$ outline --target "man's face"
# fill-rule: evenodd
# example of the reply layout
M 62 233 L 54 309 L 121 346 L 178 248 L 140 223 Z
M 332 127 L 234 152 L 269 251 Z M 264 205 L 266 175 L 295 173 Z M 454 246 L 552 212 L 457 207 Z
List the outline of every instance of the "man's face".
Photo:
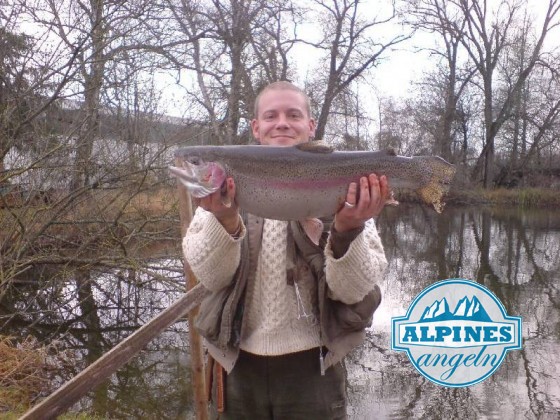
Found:
M 290 90 L 267 90 L 260 98 L 258 106 L 258 114 L 251 123 L 253 135 L 262 145 L 287 146 L 291 146 L 309 141 L 315 132 L 315 121 L 308 115 L 305 98 L 299 92 Z

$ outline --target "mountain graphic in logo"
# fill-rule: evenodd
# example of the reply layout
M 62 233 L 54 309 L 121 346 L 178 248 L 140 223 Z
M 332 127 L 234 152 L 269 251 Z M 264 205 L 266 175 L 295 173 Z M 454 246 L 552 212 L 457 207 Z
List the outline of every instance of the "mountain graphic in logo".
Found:
M 475 295 L 470 301 L 465 295 L 457 304 L 455 310 L 451 312 L 446 298 L 436 301 L 425 309 L 419 321 L 431 322 L 434 321 L 461 320 L 466 320 L 486 322 L 493 322 Z

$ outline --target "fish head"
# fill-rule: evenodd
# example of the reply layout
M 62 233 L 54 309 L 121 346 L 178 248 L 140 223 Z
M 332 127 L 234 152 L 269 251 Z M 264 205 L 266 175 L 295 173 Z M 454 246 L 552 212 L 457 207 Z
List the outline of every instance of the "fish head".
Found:
M 221 188 L 226 178 L 226 170 L 218 161 L 208 161 L 195 154 L 185 156 L 180 167 L 169 167 L 170 172 L 188 189 L 192 196 L 199 198 L 205 197 L 215 192 Z
M 428 181 L 417 190 L 418 194 L 425 203 L 433 205 L 434 209 L 440 214 L 443 210 L 444 206 L 443 197 L 448 193 L 451 184 L 455 175 L 456 170 L 455 166 L 446 161 L 440 157 L 428 156 L 419 156 L 414 158 L 422 162 Z

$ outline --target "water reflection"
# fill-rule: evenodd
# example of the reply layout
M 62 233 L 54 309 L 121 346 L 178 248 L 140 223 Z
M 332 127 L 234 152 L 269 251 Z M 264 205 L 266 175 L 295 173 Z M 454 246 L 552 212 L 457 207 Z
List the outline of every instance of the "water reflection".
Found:
M 171 304 L 184 290 L 181 261 L 177 251 L 176 258 L 145 260 L 143 266 L 133 269 L 119 269 L 104 271 L 93 269 L 72 269 L 56 270 L 43 267 L 27 280 L 26 287 L 15 287 L 0 305 L 0 330 L 2 334 L 26 336 L 30 334 L 46 342 L 59 341 L 61 349 L 65 349 L 75 362 L 61 368 L 56 379 L 56 386 L 71 378 L 128 336 L 137 328 Z M 175 324 L 150 343 L 140 354 L 103 384 L 72 408 L 80 411 L 86 410 L 104 418 L 190 418 L 193 414 L 191 380 L 188 345 L 187 324 L 183 321 Z
M 560 414 L 560 216 L 552 212 L 489 210 L 448 207 L 441 216 L 424 207 L 401 205 L 384 213 L 378 223 L 389 260 L 389 269 L 383 285 L 384 299 L 376 314 L 365 345 L 354 352 L 348 362 L 350 419 L 435 418 L 530 418 L 558 418 Z M 20 287 L 0 303 L 0 327 L 3 333 L 32 334 L 45 341 L 57 339 L 75 354 L 77 362 L 60 370 L 58 381 L 67 380 L 115 345 L 177 298 L 183 289 L 182 266 L 178 246 L 167 247 L 164 258 L 152 258 L 133 268 L 98 271 L 93 268 L 79 272 L 42 267 L 31 276 L 36 283 L 50 287 Z M 464 389 L 448 389 L 433 384 L 416 372 L 404 354 L 390 351 L 390 321 L 393 316 L 403 315 L 415 296 L 433 281 L 452 277 L 470 278 L 487 286 L 500 298 L 509 314 L 523 316 L 523 350 L 509 353 L 496 373 L 482 383 Z M 186 323 L 180 322 L 162 334 L 134 359 L 97 390 L 81 400 L 75 409 L 92 411 L 105 418 L 193 418 L 193 408 L 190 384 L 189 355 Z
M 560 261 L 557 257 L 560 245 L 560 216 L 549 212 L 529 212 L 456 208 L 447 208 L 442 216 L 418 207 L 403 206 L 385 213 L 378 223 L 389 258 L 389 270 L 384 282 L 384 301 L 375 316 L 367 345 L 357 351 L 348 365 L 350 383 L 351 419 L 390 418 L 558 418 L 560 414 L 560 292 L 559 287 Z M 509 314 L 523 316 L 523 350 L 510 352 L 496 373 L 484 382 L 468 388 L 448 389 L 433 384 L 418 374 L 403 353 L 390 351 L 390 317 L 404 314 L 416 295 L 435 280 L 454 277 L 469 278 L 483 284 L 499 297 Z

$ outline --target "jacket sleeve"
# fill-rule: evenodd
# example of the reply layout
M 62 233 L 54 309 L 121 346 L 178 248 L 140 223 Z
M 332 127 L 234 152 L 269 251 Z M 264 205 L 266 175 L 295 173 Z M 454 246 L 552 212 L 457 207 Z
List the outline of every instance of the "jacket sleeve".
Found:
M 242 230 L 238 238 L 234 239 L 223 227 L 213 214 L 199 207 L 196 211 L 182 243 L 183 252 L 185 258 L 199 282 L 212 291 L 218 291 L 229 285 L 232 281 L 236 270 L 240 262 L 241 242 L 247 232 L 242 222 Z
M 339 258 L 334 258 L 331 240 L 328 241 L 325 250 L 325 267 L 326 279 L 329 290 L 329 298 L 351 305 L 360 301 L 381 281 L 387 266 L 387 262 L 382 244 L 373 219 L 366 221 L 364 230 L 351 242 L 346 253 Z

